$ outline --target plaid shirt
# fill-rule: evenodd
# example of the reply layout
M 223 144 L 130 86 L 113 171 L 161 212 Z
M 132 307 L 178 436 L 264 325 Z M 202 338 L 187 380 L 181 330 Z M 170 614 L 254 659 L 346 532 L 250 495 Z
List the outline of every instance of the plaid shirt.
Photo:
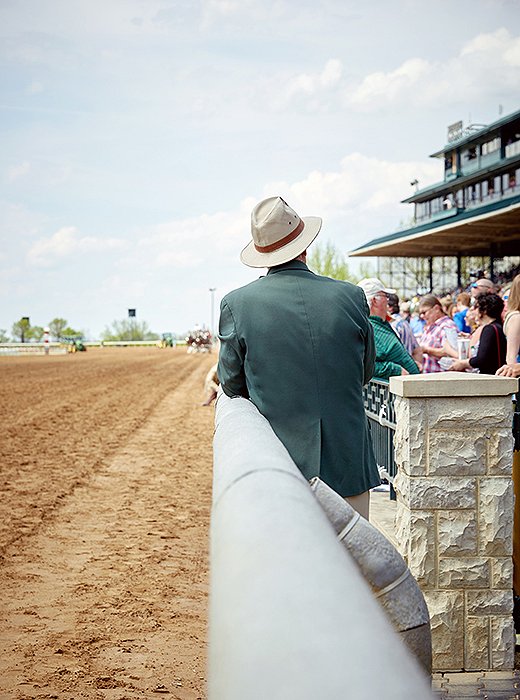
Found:
M 441 348 L 447 338 L 447 334 L 455 332 L 455 336 L 459 333 L 453 320 L 447 316 L 443 316 L 432 324 L 425 327 L 420 341 L 422 346 Z M 423 373 L 430 373 L 443 371 L 439 363 L 439 358 L 424 354 L 423 357 Z

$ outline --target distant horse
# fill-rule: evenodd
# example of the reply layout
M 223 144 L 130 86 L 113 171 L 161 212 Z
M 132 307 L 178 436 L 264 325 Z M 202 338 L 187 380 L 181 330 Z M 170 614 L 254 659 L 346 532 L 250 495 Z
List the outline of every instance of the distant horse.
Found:
M 187 349 L 187 353 L 212 352 L 212 340 L 211 333 L 206 330 L 191 331 L 186 338 Z

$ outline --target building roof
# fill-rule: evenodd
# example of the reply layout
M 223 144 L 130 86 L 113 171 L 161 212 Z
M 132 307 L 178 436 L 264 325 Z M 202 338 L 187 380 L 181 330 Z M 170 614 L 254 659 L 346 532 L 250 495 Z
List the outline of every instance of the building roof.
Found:
M 485 136 L 520 117 L 520 110 L 519 110 L 499 119 L 475 131 L 465 131 L 465 135 L 461 138 L 449 143 L 444 146 L 444 148 L 430 155 L 430 157 L 440 157 L 447 153 L 451 152 L 455 149 L 468 144 L 479 141 Z
M 450 218 L 443 218 L 377 238 L 349 253 L 353 257 L 388 256 L 411 257 L 446 256 L 461 254 L 466 255 L 489 255 L 491 249 L 498 255 L 520 255 L 520 194 L 475 209 L 455 210 L 444 214 Z

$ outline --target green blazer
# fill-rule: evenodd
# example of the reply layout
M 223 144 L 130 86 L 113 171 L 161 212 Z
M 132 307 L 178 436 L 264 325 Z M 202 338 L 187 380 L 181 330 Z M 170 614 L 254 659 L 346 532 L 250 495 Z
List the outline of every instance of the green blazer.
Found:
M 267 419 L 296 464 L 307 479 L 318 476 L 342 496 L 357 495 L 380 483 L 362 398 L 362 387 L 372 377 L 375 357 L 373 333 L 364 292 L 356 285 L 313 274 L 303 262 L 292 261 L 270 269 L 267 275 L 225 296 L 221 303 L 219 330 L 220 346 L 218 376 L 224 392 L 229 396 L 242 396 L 250 399 Z

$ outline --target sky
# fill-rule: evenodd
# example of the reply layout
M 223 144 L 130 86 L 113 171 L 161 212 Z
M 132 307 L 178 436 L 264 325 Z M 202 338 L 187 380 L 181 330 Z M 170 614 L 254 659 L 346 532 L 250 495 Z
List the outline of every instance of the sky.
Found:
M 252 206 L 265 197 L 280 195 L 301 215 L 322 216 L 324 226 L 315 244 L 331 243 L 344 254 L 380 235 L 392 233 L 412 218 L 412 207 L 399 202 L 414 192 L 409 182 L 417 179 L 421 188 L 443 179 L 443 162 L 428 156 L 445 145 L 447 125 L 457 122 L 487 124 L 520 108 L 520 0 L 364 0 L 112 0 L 0 0 L 0 328 L 11 334 L 12 323 L 28 315 L 32 324 L 44 326 L 58 316 L 93 340 L 132 307 L 153 332 L 183 333 L 197 324 L 216 328 L 220 299 L 230 290 L 248 283 L 266 271 L 244 267 L 238 256 L 249 240 Z M 348 266 L 355 272 L 360 263 L 351 259 Z

